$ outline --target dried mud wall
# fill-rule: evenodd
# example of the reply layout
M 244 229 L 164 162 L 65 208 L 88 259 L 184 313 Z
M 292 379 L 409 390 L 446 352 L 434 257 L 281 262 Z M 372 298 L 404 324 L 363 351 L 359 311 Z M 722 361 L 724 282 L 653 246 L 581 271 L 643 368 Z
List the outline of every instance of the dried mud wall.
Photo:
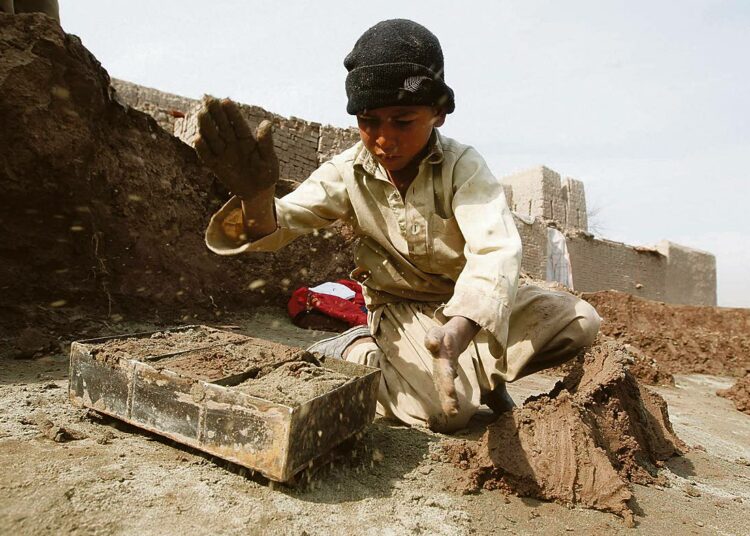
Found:
M 135 311 L 140 318 L 176 319 L 204 309 L 218 314 L 227 308 L 272 302 L 282 305 L 296 286 L 344 276 L 351 267 L 353 237 L 338 233 L 302 238 L 278 253 L 225 258 L 209 253 L 202 238 L 209 217 L 226 198 L 212 173 L 200 164 L 193 150 L 159 126 L 151 116 L 121 104 L 115 97 L 108 74 L 75 36 L 67 35 L 52 21 L 41 14 L 0 16 L 0 192 L 0 216 L 4 237 L 0 245 L 3 261 L 0 265 L 0 308 L 3 312 L 3 330 L 29 324 L 28 310 L 77 306 L 112 313 Z M 186 104 L 182 99 L 168 99 L 160 106 L 171 109 Z M 154 94 L 134 92 L 142 104 Z
M 121 102 L 152 116 L 160 126 L 168 132 L 173 133 L 177 119 L 182 118 L 196 101 L 192 99 L 146 87 L 116 79 L 111 79 L 111 86 L 115 90 L 117 99 Z

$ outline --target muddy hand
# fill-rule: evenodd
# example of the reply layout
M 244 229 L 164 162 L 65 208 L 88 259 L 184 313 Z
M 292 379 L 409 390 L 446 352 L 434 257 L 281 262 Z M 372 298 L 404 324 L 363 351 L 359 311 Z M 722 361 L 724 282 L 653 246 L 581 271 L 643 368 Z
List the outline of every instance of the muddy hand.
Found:
M 434 327 L 426 334 L 424 342 L 425 346 L 433 356 L 433 380 L 438 393 L 443 412 L 450 417 L 458 415 L 459 404 L 454 380 L 457 376 L 458 356 L 461 352 L 457 352 L 452 338 L 442 327 Z
M 244 199 L 252 198 L 257 192 L 270 188 L 277 182 L 279 173 L 278 161 L 273 148 L 272 125 L 267 119 L 260 123 L 254 136 L 236 104 L 228 99 L 219 100 L 205 95 L 202 108 L 198 114 L 198 126 L 199 134 L 195 142 L 195 148 L 200 158 L 217 176 L 232 193 Z

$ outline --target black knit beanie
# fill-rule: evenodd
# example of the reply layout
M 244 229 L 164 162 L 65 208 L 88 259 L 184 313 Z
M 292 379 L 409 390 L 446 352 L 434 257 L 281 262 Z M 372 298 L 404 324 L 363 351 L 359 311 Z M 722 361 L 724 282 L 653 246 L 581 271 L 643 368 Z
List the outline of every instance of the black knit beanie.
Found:
M 346 91 L 348 99 L 347 110 L 348 114 L 356 114 L 364 110 L 388 106 L 409 105 L 427 105 L 439 107 L 447 113 L 453 112 L 455 107 L 453 91 L 444 83 L 444 61 L 441 46 L 436 36 L 420 24 L 404 19 L 393 19 L 380 22 L 366 31 L 358 40 L 343 62 L 349 72 L 346 79 Z

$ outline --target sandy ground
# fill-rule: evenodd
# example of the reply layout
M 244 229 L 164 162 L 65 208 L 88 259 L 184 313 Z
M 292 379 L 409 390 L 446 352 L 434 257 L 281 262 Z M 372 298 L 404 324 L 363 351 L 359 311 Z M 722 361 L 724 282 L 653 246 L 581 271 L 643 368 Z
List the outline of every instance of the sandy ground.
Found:
M 67 355 L 57 354 L 34 360 L 0 359 L 0 519 L 0 534 L 319 534 L 602 534 L 748 534 L 747 515 L 750 493 L 750 418 L 734 409 L 731 402 L 715 395 L 716 390 L 730 386 L 733 379 L 706 375 L 677 375 L 675 387 L 655 389 L 667 400 L 676 433 L 693 448 L 686 456 L 673 459 L 662 472 L 666 487 L 634 487 L 637 528 L 628 530 L 620 519 L 610 514 L 489 492 L 465 496 L 451 490 L 457 469 L 438 460 L 444 436 L 378 419 L 360 440 L 340 449 L 326 466 L 319 469 L 310 484 L 291 487 L 278 485 L 233 466 L 111 420 L 73 407 L 67 402 Z M 253 316 L 231 319 L 246 334 L 303 346 L 327 334 L 296 329 L 277 309 L 263 309 Z M 555 379 L 538 375 L 518 382 L 508 388 L 516 402 L 550 387 Z M 83 438 L 57 443 L 44 434 L 45 419 Z M 483 426 L 479 418 L 472 428 L 459 435 L 465 438 L 479 437 Z M 124 332 L 150 327 L 119 326 Z

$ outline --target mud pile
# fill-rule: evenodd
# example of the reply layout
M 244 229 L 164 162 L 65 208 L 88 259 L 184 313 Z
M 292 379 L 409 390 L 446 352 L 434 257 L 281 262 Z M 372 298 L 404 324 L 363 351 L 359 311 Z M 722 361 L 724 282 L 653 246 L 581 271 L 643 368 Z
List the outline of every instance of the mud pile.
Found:
M 723 390 L 717 391 L 717 395 L 721 396 L 733 401 L 737 410 L 750 415 L 750 373 L 738 380 L 732 387 Z
M 571 504 L 577 504 L 617 514 L 632 522 L 632 513 L 627 503 L 632 496 L 628 483 L 648 484 L 657 481 L 656 471 L 662 462 L 679 453 L 684 446 L 673 432 L 664 400 L 641 386 L 626 367 L 633 360 L 625 346 L 612 340 L 593 347 L 580 364 L 548 393 L 530 398 L 523 406 L 503 415 L 490 426 L 478 443 L 455 442 L 445 446 L 448 459 L 465 470 L 460 487 L 469 492 L 484 489 L 499 489 L 516 494 Z
M 284 303 L 288 293 L 299 285 L 340 278 L 351 264 L 351 238 L 336 234 L 328 238 L 301 239 L 278 254 L 224 258 L 211 254 L 204 245 L 203 233 L 211 213 L 226 199 L 211 172 L 201 165 L 192 149 L 160 128 L 151 117 L 117 102 L 107 73 L 75 36 L 65 34 L 57 23 L 40 14 L 12 16 L 0 15 L 0 134 L 0 217 L 3 228 L 0 306 L 7 331 L 17 333 L 26 326 L 46 323 L 49 315 L 30 317 L 31 311 L 79 308 L 84 314 L 104 316 L 135 311 L 144 320 L 174 321 L 197 311 L 220 313 L 226 308 L 271 302 Z
M 585 293 L 580 296 L 593 305 L 603 318 L 601 333 L 634 346 L 656 361 L 663 372 L 686 374 L 697 373 L 743 377 L 750 368 L 750 309 L 701 306 L 673 305 L 647 300 L 616 291 L 603 291 L 592 293 Z

